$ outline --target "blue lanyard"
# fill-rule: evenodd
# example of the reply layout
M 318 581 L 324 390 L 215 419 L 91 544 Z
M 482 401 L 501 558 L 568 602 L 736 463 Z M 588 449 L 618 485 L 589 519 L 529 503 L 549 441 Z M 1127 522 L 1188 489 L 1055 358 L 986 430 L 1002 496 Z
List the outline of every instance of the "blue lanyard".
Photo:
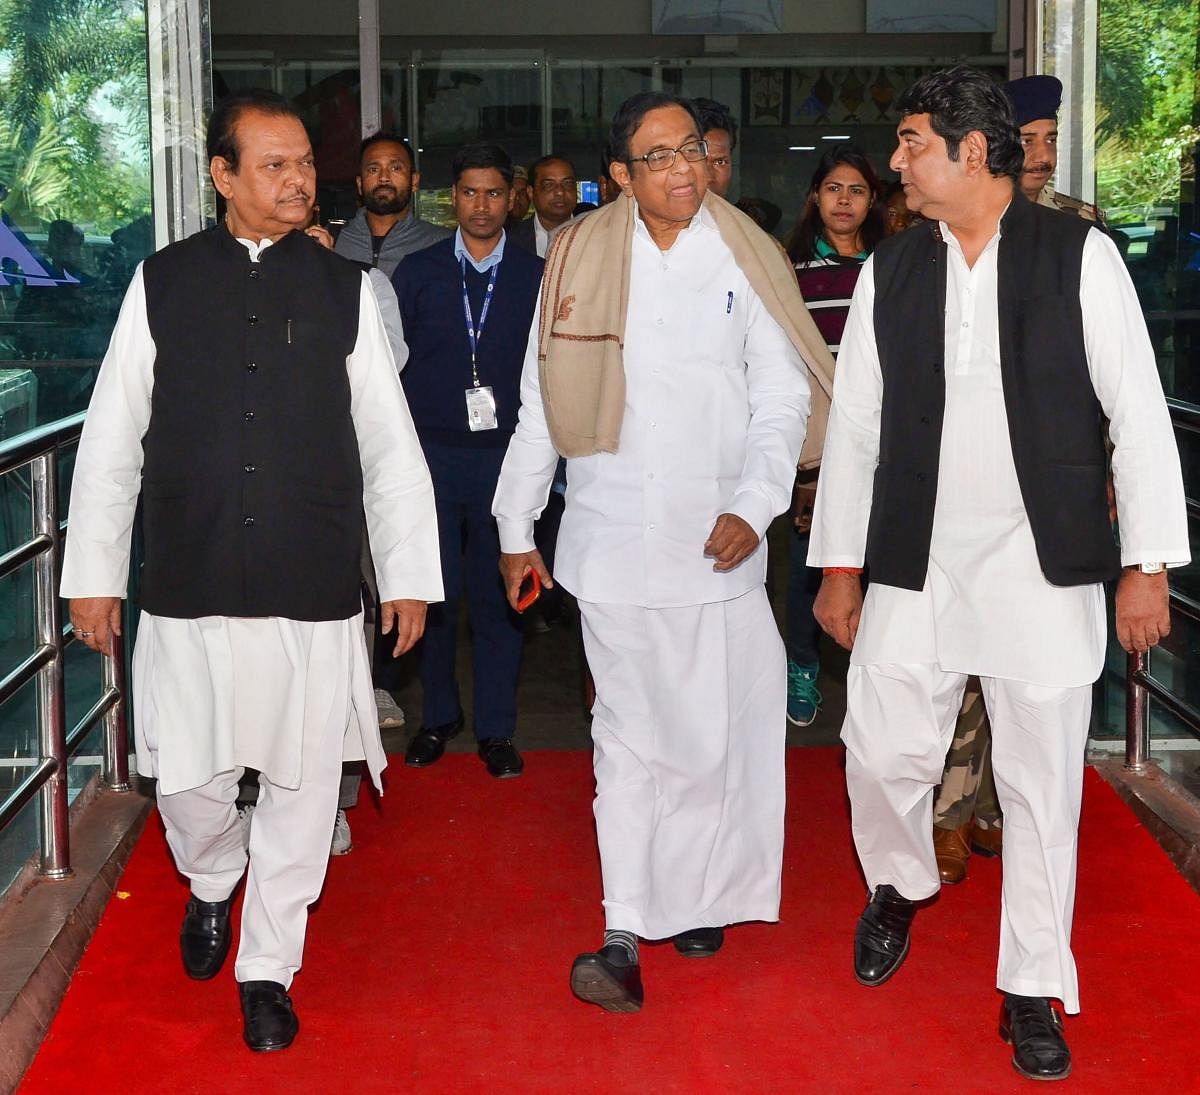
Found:
M 471 358 L 474 388 L 481 387 L 476 366 L 477 345 L 485 325 L 496 283 L 499 263 L 493 265 L 484 296 L 478 326 L 475 325 L 472 316 L 466 281 L 466 258 L 460 258 L 464 311 L 468 338 L 471 351 Z

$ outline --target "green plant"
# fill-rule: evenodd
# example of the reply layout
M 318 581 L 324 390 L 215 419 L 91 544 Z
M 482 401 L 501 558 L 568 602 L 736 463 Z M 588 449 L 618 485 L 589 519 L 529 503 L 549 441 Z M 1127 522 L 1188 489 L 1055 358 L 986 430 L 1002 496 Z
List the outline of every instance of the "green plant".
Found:
M 1200 32 L 1200 12 L 1194 0 L 1146 0 L 1132 5 L 1123 0 L 1100 0 L 1098 44 L 1098 90 L 1101 121 L 1098 126 L 1097 185 L 1099 202 L 1103 207 L 1148 210 L 1154 206 L 1179 202 L 1181 185 L 1194 178 L 1194 154 L 1200 135 L 1197 115 L 1197 37 Z

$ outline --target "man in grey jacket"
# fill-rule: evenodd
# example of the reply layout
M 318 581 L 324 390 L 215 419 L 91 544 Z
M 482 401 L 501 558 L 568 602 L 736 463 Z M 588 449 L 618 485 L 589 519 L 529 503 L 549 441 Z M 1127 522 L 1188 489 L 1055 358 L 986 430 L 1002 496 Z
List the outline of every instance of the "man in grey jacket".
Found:
M 379 269 L 389 280 L 396 266 L 407 254 L 423 249 L 450 235 L 450 231 L 417 219 L 411 201 L 420 181 L 411 148 L 403 138 L 383 130 L 365 139 L 360 150 L 360 170 L 355 182 L 364 207 L 339 233 L 334 248 L 337 253 L 369 270 Z M 351 851 L 352 841 L 346 810 L 357 803 L 361 781 L 361 764 L 347 763 L 343 775 L 330 854 L 339 855 Z M 377 591 L 368 546 L 364 536 L 362 574 L 372 603 L 365 608 L 364 621 L 369 655 L 373 665 Z M 374 691 L 381 728 L 394 729 L 404 725 L 404 714 L 389 690 L 377 678 Z M 399 325 L 398 309 L 390 282 L 384 285 L 372 283 L 381 299 L 381 310 L 386 317 L 394 314 Z M 403 361 L 397 359 L 397 368 L 403 368 Z
M 427 247 L 450 235 L 449 230 L 417 219 L 412 204 L 413 194 L 419 185 L 420 175 L 416 170 L 411 148 L 405 140 L 393 134 L 381 131 L 365 139 L 360 149 L 360 171 L 356 183 L 363 207 L 338 235 L 335 249 L 340 255 L 365 266 L 378 268 L 389 278 L 400 261 L 408 254 Z

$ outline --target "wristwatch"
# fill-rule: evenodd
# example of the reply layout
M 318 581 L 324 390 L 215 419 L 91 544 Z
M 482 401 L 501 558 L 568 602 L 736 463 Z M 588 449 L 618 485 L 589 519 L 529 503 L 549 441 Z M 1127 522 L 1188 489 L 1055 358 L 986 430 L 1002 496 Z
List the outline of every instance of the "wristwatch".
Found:
M 1160 562 L 1156 563 L 1143 563 L 1139 564 L 1139 569 L 1142 574 L 1149 575 L 1156 575 L 1161 573 L 1166 569 L 1165 564 Z

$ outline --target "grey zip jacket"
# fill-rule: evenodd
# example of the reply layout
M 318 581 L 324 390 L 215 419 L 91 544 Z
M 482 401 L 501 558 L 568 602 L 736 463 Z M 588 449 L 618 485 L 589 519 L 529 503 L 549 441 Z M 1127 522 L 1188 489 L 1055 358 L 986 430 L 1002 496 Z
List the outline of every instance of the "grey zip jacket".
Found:
M 384 239 L 376 266 L 390 279 L 397 265 L 408 254 L 425 248 L 449 236 L 451 231 L 418 219 L 410 208 L 408 214 L 395 224 Z M 335 252 L 350 260 L 372 266 L 372 237 L 364 209 L 360 209 L 354 218 L 343 227 L 336 240 Z

